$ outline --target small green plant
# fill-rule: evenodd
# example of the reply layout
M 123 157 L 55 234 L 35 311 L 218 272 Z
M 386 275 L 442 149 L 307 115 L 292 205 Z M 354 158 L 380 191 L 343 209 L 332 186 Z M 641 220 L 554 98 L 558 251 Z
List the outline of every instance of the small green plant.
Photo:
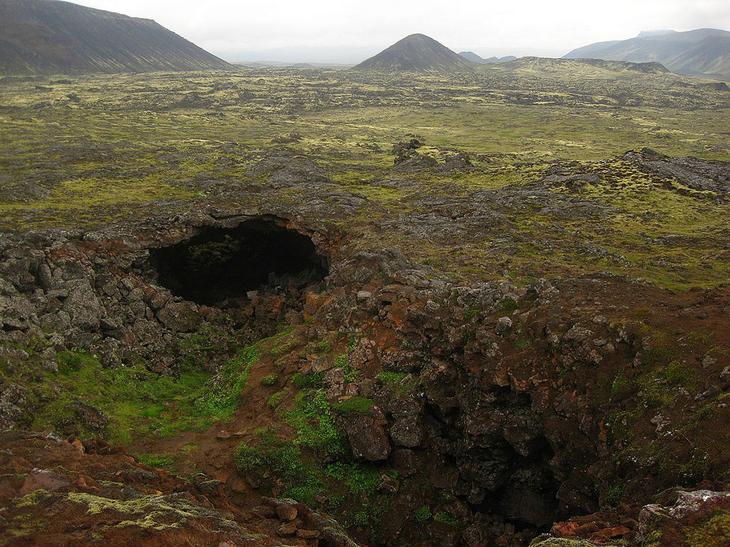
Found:
M 364 527 L 368 525 L 370 521 L 370 515 L 367 510 L 359 510 L 354 513 L 352 517 L 352 521 L 354 526 L 360 527 Z
M 432 518 L 432 514 L 429 506 L 425 505 L 421 505 L 414 513 L 414 518 L 416 522 L 422 523 L 427 521 Z
M 515 311 L 519 308 L 519 304 L 514 299 L 510 297 L 506 297 L 500 302 L 499 309 L 499 313 L 502 315 L 512 315 L 514 311 Z
M 281 441 L 267 435 L 263 435 L 259 444 L 253 445 L 244 442 L 239 445 L 234 454 L 234 461 L 239 472 L 245 475 L 254 475 L 270 486 L 276 481 L 282 481 L 286 487 L 283 496 L 293 498 L 304 503 L 311 504 L 316 503 L 316 497 L 324 488 L 316 468 L 305 463 L 299 448 L 292 443 Z
M 516 341 L 515 342 L 515 348 L 519 350 L 523 350 L 529 348 L 532 342 L 531 341 L 527 336 L 523 335 L 519 335 Z
M 610 507 L 616 507 L 621 501 L 623 497 L 624 493 L 624 484 L 617 483 L 610 486 L 606 491 L 603 496 L 601 500 L 603 506 Z
M 343 369 L 345 383 L 351 383 L 356 381 L 359 375 L 359 371 L 352 366 L 349 360 L 348 354 L 344 353 L 337 356 L 334 363 L 335 367 Z
M 274 386 L 277 382 L 279 377 L 275 374 L 270 374 L 265 376 L 261 379 L 261 385 L 265 387 L 269 387 Z
M 294 408 L 286 414 L 286 421 L 298 432 L 294 443 L 298 445 L 322 451 L 332 457 L 341 456 L 345 451 L 345 445 L 344 440 L 336 426 L 332 410 L 322 390 L 309 390 L 298 394 Z
M 204 394 L 195 401 L 195 406 L 202 412 L 217 419 L 225 419 L 231 416 L 239 405 L 241 393 L 246 385 L 251 367 L 261 358 L 258 346 L 254 345 L 244 349 L 235 357 L 226 362 L 208 387 Z
M 631 390 L 632 384 L 628 378 L 621 373 L 618 373 L 614 379 L 611 385 L 611 396 L 614 398 L 625 397 Z
M 697 382 L 697 377 L 696 373 L 692 367 L 684 363 L 677 361 L 673 361 L 666 367 L 664 375 L 666 380 L 670 385 L 677 386 L 681 386 L 689 389 L 694 387 Z
M 319 354 L 324 354 L 329 353 L 332 349 L 332 345 L 331 341 L 327 339 L 323 339 L 314 344 L 314 348 L 315 352 Z

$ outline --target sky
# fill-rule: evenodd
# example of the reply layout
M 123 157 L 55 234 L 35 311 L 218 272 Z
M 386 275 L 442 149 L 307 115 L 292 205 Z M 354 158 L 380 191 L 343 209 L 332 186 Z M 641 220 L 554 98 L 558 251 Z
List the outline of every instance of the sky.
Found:
M 708 27 L 730 30 L 730 0 L 498 0 L 334 0 L 76 0 L 76 3 L 138 17 L 150 18 L 213 53 L 231 62 L 256 61 L 357 63 L 374 54 L 408 34 L 421 33 L 429 35 L 455 51 L 471 50 L 485 57 L 509 55 L 561 56 L 573 49 L 593 42 L 631 38 L 643 30 L 672 29 L 680 31 Z

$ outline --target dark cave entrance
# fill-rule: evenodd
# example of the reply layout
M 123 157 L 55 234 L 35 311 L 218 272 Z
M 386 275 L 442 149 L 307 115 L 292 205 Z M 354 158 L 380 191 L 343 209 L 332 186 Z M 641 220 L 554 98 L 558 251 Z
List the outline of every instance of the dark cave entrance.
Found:
M 156 272 L 157 282 L 176 295 L 199 304 L 225 307 L 246 298 L 248 291 L 299 288 L 321 281 L 328 273 L 328 260 L 319 254 L 312 239 L 301 233 L 284 227 L 274 219 L 260 218 L 246 221 L 233 228 L 202 228 L 195 237 L 170 246 L 150 250 L 150 262 Z

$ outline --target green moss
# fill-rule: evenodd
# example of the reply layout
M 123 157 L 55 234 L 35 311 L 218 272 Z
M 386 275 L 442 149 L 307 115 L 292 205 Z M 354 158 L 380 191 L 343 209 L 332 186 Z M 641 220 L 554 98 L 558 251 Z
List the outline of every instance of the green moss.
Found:
M 515 311 L 519 308 L 519 304 L 514 299 L 510 297 L 506 297 L 500 302 L 499 307 L 499 315 L 512 315 L 514 311 Z
M 459 520 L 448 512 L 440 511 L 434 515 L 433 520 L 439 523 L 451 526 L 459 526 Z
M 332 409 L 341 414 L 365 413 L 369 413 L 374 405 L 374 401 L 373 400 L 357 396 L 353 396 L 340 402 L 334 403 L 331 406 Z
M 685 537 L 690 547 L 721 547 L 730 544 L 730 511 L 725 509 L 717 512 L 708 520 L 696 526 L 690 527 L 685 533 Z
M 532 342 L 530 338 L 526 336 L 521 334 L 517 338 L 515 342 L 515 348 L 520 351 L 526 349 L 531 346 Z
M 26 508 L 35 506 L 53 495 L 45 489 L 40 488 L 21 497 L 13 502 L 16 508 Z
M 391 390 L 398 396 L 405 396 L 414 392 L 417 388 L 419 381 L 417 376 L 408 373 L 385 371 L 383 371 L 377 374 L 376 379 Z
M 225 419 L 230 417 L 239 405 L 241 393 L 247 382 L 251 367 L 260 359 L 260 351 L 257 345 L 253 345 L 244 349 L 235 357 L 224 364 L 214 381 L 209 384 L 203 394 L 195 400 L 195 406 L 202 414 L 218 419 Z
M 122 527 L 133 526 L 160 531 L 171 528 L 177 528 L 182 523 L 191 518 L 215 518 L 219 519 L 218 525 L 234 530 L 238 528 L 234 522 L 226 520 L 209 510 L 191 503 L 182 498 L 176 498 L 159 495 L 146 495 L 130 500 L 119 500 L 86 493 L 73 492 L 66 494 L 69 502 L 85 505 L 89 514 L 95 515 L 107 512 L 124 515 L 142 515 L 138 518 L 120 520 L 115 526 Z

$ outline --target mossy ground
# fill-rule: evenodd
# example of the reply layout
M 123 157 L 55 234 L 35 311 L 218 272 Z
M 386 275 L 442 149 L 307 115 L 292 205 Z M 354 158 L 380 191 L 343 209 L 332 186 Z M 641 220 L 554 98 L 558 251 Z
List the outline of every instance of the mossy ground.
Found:
M 344 71 L 243 69 L 235 73 L 130 75 L 18 80 L 10 78 L 0 82 L 0 119 L 3 125 L 3 145 L 0 149 L 0 227 L 10 229 L 49 226 L 97 225 L 111 220 L 138 216 L 152 204 L 157 211 L 176 211 L 188 204 L 214 203 L 221 187 L 239 188 L 247 206 L 261 206 L 272 200 L 294 206 L 313 197 L 311 187 L 267 189 L 267 179 L 251 175 L 250 168 L 273 150 L 287 149 L 315 160 L 333 181 L 321 189 L 325 202 L 337 191 L 366 198 L 353 216 L 318 219 L 347 229 L 356 245 L 368 250 L 375 244 L 403 249 L 409 258 L 465 281 L 505 276 L 526 280 L 542 276 L 577 275 L 602 271 L 639 278 L 670 288 L 717 285 L 728 278 L 727 205 L 670 191 L 620 161 L 605 162 L 631 149 L 647 146 L 671 155 L 692 155 L 709 159 L 730 159 L 727 128 L 730 117 L 730 98 L 720 92 L 702 89 L 675 75 L 648 75 L 572 62 L 543 65 L 529 60 L 513 67 L 488 67 L 469 77 L 367 75 Z M 502 208 L 503 218 L 477 236 L 447 242 L 406 229 L 409 216 L 425 213 L 448 198 L 476 199 L 477 192 L 535 186 L 551 161 L 577 160 L 602 173 L 600 183 L 569 193 L 565 198 L 607 207 L 601 218 L 567 217 L 524 199 L 523 206 Z M 472 155 L 475 171 L 393 173 L 393 144 L 415 134 L 429 145 L 423 152 L 440 157 L 449 150 L 461 150 Z M 566 189 L 550 188 L 555 195 Z

